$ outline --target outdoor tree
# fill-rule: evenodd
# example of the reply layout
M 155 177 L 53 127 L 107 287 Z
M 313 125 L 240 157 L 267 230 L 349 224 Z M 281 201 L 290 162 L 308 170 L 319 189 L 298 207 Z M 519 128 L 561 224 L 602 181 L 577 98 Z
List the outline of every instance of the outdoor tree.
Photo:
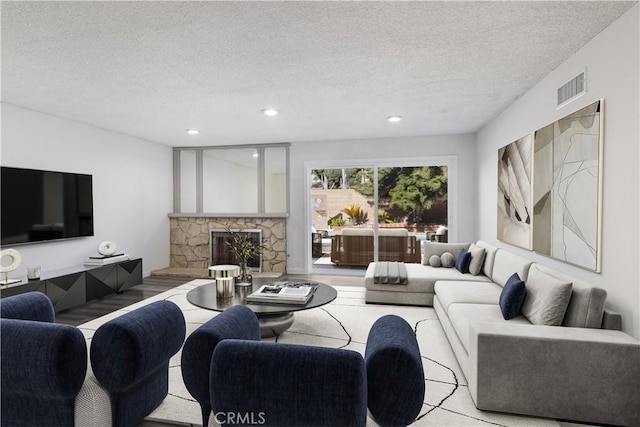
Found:
M 430 166 L 422 167 L 382 167 L 378 169 L 378 195 L 380 207 L 385 209 L 388 215 L 405 220 L 409 223 L 425 223 L 427 219 L 427 213 L 437 199 L 447 194 L 447 185 L 448 179 L 446 167 Z M 356 179 L 357 183 L 352 187 L 365 196 L 373 197 L 374 192 L 373 169 L 357 170 L 360 175 L 364 174 L 366 179 Z
M 313 188 L 334 189 L 346 189 L 351 188 L 353 183 L 357 180 L 356 174 L 357 170 L 355 169 L 347 169 L 343 168 L 341 169 L 313 169 L 312 172 Z
M 426 166 L 422 167 L 378 167 L 378 192 L 379 208 L 385 211 L 384 222 L 401 222 L 405 221 L 410 224 L 423 224 L 429 221 L 429 211 L 436 201 L 447 194 L 447 186 L 448 178 L 446 166 Z M 351 188 L 363 195 L 373 199 L 374 193 L 373 168 L 337 168 L 335 169 L 316 169 L 312 171 L 314 183 L 312 187 L 328 189 Z
M 407 213 L 407 223 L 425 223 L 425 214 L 433 205 L 437 198 L 447 194 L 447 187 L 448 179 L 446 167 L 420 167 L 418 168 L 408 168 L 413 170 L 409 173 L 399 174 L 395 181 L 395 185 L 389 191 L 390 200 L 389 205 L 390 208 L 398 208 Z

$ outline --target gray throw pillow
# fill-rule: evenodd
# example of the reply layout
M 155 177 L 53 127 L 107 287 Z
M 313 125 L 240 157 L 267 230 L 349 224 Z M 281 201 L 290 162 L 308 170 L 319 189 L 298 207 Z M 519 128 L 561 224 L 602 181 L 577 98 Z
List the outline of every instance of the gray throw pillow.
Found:
M 449 252 L 445 252 L 440 256 L 441 262 L 442 267 L 449 268 L 453 268 L 455 264 L 456 259 L 454 255 Z
M 476 244 L 471 244 L 469 251 L 472 257 L 469 267 L 469 273 L 475 276 L 479 274 L 482 270 L 482 267 L 485 259 L 486 253 L 486 249 L 481 247 L 474 245 Z
M 572 289 L 572 283 L 559 280 L 536 269 L 531 269 L 526 282 L 526 297 L 521 312 L 531 323 L 538 325 L 560 326 L 561 325 L 571 297 Z
M 436 255 L 432 255 L 429 259 L 429 265 L 432 267 L 441 267 L 441 261 L 440 256 Z

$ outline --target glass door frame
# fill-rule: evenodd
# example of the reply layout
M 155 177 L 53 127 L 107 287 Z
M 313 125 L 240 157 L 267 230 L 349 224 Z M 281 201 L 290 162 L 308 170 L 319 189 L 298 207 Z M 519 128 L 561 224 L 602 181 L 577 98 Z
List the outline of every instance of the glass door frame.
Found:
M 387 159 L 332 160 L 310 161 L 304 161 L 305 179 L 304 212 L 308 214 L 311 203 L 311 171 L 315 169 L 372 168 L 374 177 L 374 212 L 378 212 L 378 167 L 410 167 L 433 166 L 446 166 L 448 170 L 448 202 L 447 211 L 449 240 L 454 242 L 458 240 L 457 207 L 458 182 L 457 155 L 437 156 Z M 305 230 L 304 234 L 305 258 L 305 274 L 314 274 L 360 276 L 364 276 L 364 270 L 356 270 L 337 267 L 331 269 L 317 268 L 313 266 L 312 255 L 312 242 L 310 216 L 306 215 L 304 222 Z M 374 239 L 374 260 L 378 260 L 378 218 L 375 214 L 373 219 Z

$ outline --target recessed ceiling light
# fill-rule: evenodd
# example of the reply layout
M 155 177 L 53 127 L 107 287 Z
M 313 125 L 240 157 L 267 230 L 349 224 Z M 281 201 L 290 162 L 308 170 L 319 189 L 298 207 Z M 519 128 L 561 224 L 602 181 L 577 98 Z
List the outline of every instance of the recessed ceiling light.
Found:
M 259 156 L 259 154 L 257 153 L 253 153 L 253 155 L 251 155 L 255 158 L 258 158 Z
M 398 122 L 402 120 L 403 118 L 400 116 L 389 116 L 391 117 L 387 117 L 387 121 L 392 122 Z
M 186 132 L 190 135 L 197 135 L 201 132 L 199 130 L 195 129 L 186 129 Z
M 279 114 L 279 111 L 274 109 L 263 109 L 262 112 L 264 115 L 269 116 L 275 116 Z

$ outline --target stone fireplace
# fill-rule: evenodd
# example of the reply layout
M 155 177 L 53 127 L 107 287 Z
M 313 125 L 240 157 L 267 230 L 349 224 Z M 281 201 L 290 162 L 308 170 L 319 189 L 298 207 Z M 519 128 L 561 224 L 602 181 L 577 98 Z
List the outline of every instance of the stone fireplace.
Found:
M 286 217 L 230 217 L 208 216 L 204 214 L 170 214 L 170 267 L 181 268 L 206 269 L 211 265 L 211 230 L 260 230 L 265 248 L 262 255 L 261 272 L 286 273 Z

